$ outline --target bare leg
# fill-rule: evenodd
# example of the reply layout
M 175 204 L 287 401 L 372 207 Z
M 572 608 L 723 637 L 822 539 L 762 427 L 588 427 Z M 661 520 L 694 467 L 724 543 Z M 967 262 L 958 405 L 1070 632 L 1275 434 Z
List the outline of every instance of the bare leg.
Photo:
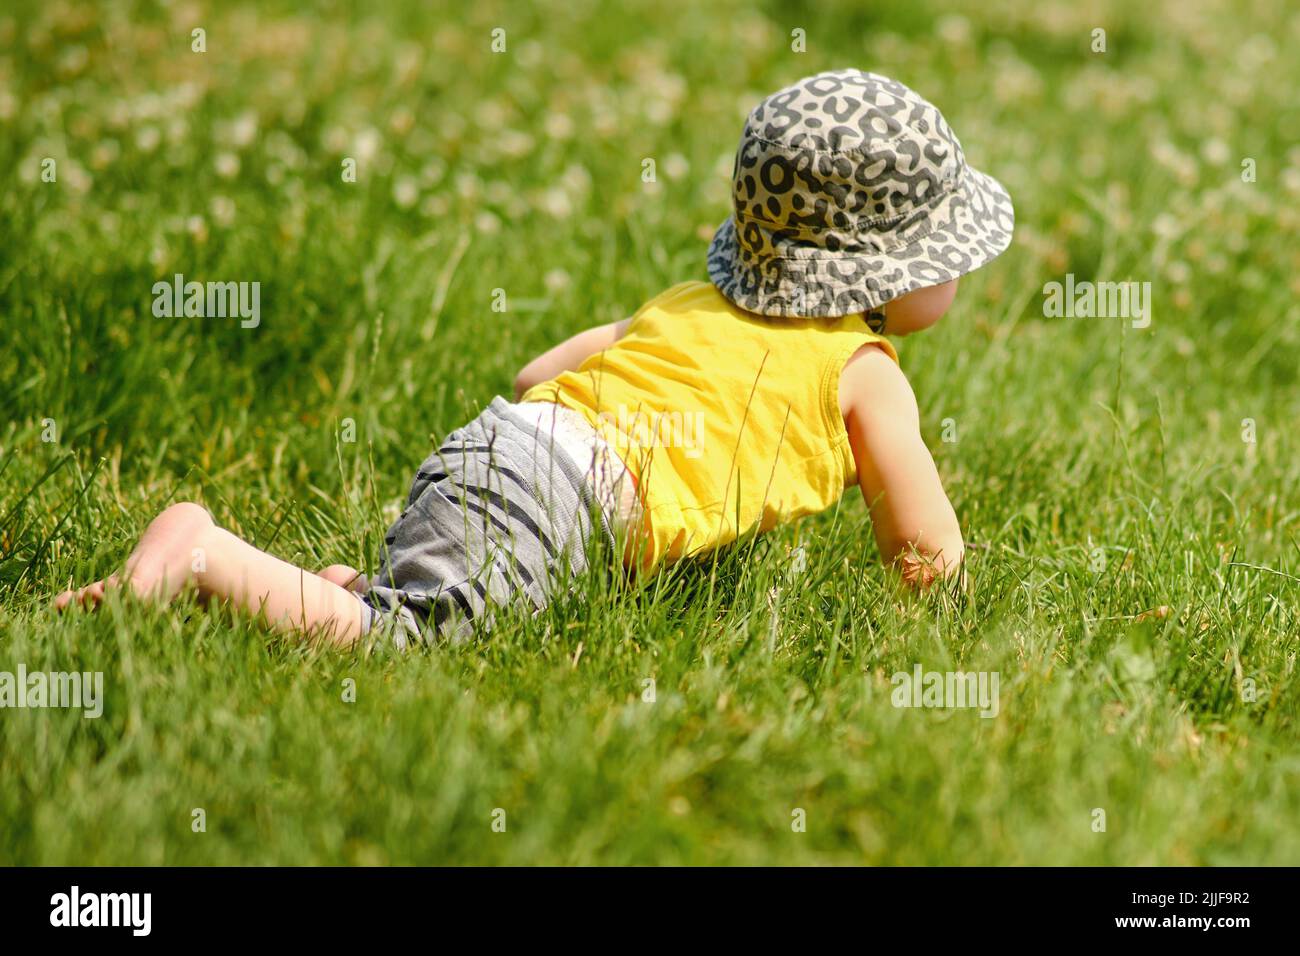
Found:
M 317 632 L 336 645 L 349 646 L 361 632 L 362 609 L 355 595 L 334 582 L 262 552 L 229 532 L 216 526 L 205 509 L 193 503 L 173 504 L 154 520 L 127 561 L 122 573 L 80 589 L 59 594 L 54 604 L 61 610 L 76 602 L 90 607 L 99 603 L 107 589 L 129 584 L 136 595 L 166 603 L 187 587 L 196 587 L 201 596 L 229 601 L 257 615 L 275 629 L 302 633 Z

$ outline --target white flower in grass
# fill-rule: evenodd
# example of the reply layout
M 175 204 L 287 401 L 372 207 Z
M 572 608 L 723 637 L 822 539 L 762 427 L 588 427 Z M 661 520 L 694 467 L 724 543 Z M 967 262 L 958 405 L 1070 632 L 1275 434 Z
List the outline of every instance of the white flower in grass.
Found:
M 474 221 L 474 226 L 477 231 L 486 235 L 497 234 L 500 230 L 500 219 L 492 213 L 484 210 L 476 215 Z
M 657 98 L 648 102 L 644 110 L 644 114 L 648 122 L 657 126 L 666 124 L 673 118 L 674 112 L 673 104 L 666 100 Z
M 567 219 L 573 214 L 573 204 L 567 193 L 562 188 L 551 188 L 541 192 L 536 199 L 536 205 L 539 210 L 556 219 Z
M 325 129 L 321 137 L 322 143 L 327 150 L 333 153 L 341 153 L 348 149 L 350 138 L 347 130 L 340 126 L 334 125 Z
M 1029 64 L 1010 54 L 998 57 L 993 85 L 995 96 L 1000 103 L 1007 104 L 1036 99 L 1042 93 L 1043 83 L 1038 72 Z
M 1237 58 L 1238 63 L 1257 68 L 1265 67 L 1277 56 L 1277 47 L 1273 39 L 1269 34 L 1260 32 L 1254 34 L 1242 42 Z
M 82 167 L 76 164 L 71 164 L 67 169 L 67 181 L 70 188 L 75 192 L 81 194 L 87 193 L 92 188 L 94 181 L 93 177 Z
M 415 178 L 408 176 L 401 176 L 394 181 L 392 193 L 395 204 L 400 208 L 405 209 L 413 207 L 419 199 L 419 188 Z
M 574 124 L 568 113 L 554 111 L 549 113 L 544 121 L 543 128 L 545 135 L 549 138 L 556 141 L 566 141 L 571 138 L 574 132 Z
M 424 216 L 431 217 L 440 217 L 446 215 L 449 208 L 449 204 L 445 196 L 435 194 L 427 196 L 422 202 L 420 206 L 420 211 Z
M 414 81 L 419 77 L 421 67 L 424 61 L 424 53 L 419 44 L 412 42 L 402 43 L 393 59 L 394 63 L 394 77 L 399 85 L 406 85 Z
M 466 119 L 455 113 L 439 115 L 438 122 L 437 139 L 446 146 L 454 145 L 460 143 L 463 137 L 467 123 Z
M 237 154 L 228 151 L 224 151 L 217 154 L 214 160 L 214 167 L 218 176 L 224 179 L 234 179 L 240 171 L 240 161 Z
M 406 136 L 414 126 L 414 115 L 409 109 L 402 107 L 394 111 L 389 120 L 389 127 L 392 132 L 400 137 Z
M 936 22 L 936 34 L 945 44 L 953 46 L 965 46 L 970 42 L 972 34 L 970 21 L 965 17 L 957 14 L 943 15 Z
M 560 178 L 561 185 L 574 196 L 581 196 L 586 194 L 590 189 L 592 182 L 591 175 L 583 165 L 575 162 L 566 167 Z
M 1224 141 L 1216 137 L 1212 137 L 1204 142 L 1201 147 L 1201 156 L 1207 163 L 1217 166 L 1221 166 L 1227 163 L 1231 157 L 1230 149 Z
M 679 180 L 685 177 L 689 172 L 689 162 L 681 153 L 671 153 L 665 157 L 662 166 L 664 174 L 669 180 Z
M 70 79 L 81 73 L 89 62 L 89 53 L 86 47 L 79 44 L 64 49 L 56 58 L 55 67 L 60 76 L 65 79 Z
M 516 55 L 516 60 L 521 67 L 530 68 L 537 66 L 544 61 L 545 51 L 541 43 L 533 39 L 529 39 L 519 44 Z
M 192 81 L 185 81 L 173 89 L 173 102 L 178 107 L 188 109 L 197 105 L 203 99 L 203 89 L 199 84 Z
M 166 104 L 160 96 L 154 93 L 145 93 L 135 99 L 132 105 L 134 117 L 138 120 L 153 120 L 162 117 L 166 111 Z
M 245 111 L 235 118 L 230 126 L 228 134 L 231 145 L 241 149 L 251 145 L 256 136 L 258 128 L 258 118 L 256 113 L 252 111 Z
M 446 164 L 440 159 L 434 158 L 425 164 L 420 171 L 420 181 L 423 186 L 427 187 L 435 185 L 442 180 L 446 173 Z
M 90 161 L 91 168 L 97 170 L 103 170 L 113 163 L 120 154 L 120 145 L 117 140 L 112 138 L 101 140 L 92 151 Z
M 353 149 L 354 156 L 360 165 L 365 165 L 374 159 L 379 152 L 382 145 L 382 137 L 378 130 L 372 127 L 367 127 L 360 132 L 354 140 Z
M 1151 144 L 1149 153 L 1156 163 L 1173 173 L 1182 185 L 1189 185 L 1195 181 L 1197 174 L 1197 167 L 1194 159 L 1180 150 L 1172 143 L 1167 140 L 1159 140 Z
M 1167 213 L 1161 213 L 1152 221 L 1151 230 L 1159 238 L 1172 241 L 1182 234 L 1183 228 L 1175 217 Z
M 1086 178 L 1091 179 L 1099 177 L 1105 170 L 1105 156 L 1097 149 L 1085 149 L 1080 155 L 1078 159 L 1080 173 Z
M 500 100 L 489 100 L 480 104 L 475 112 L 475 119 L 480 128 L 493 132 L 497 131 L 508 122 L 510 114 L 508 107 Z
M 222 195 L 216 195 L 212 200 L 210 207 L 210 212 L 215 223 L 222 228 L 227 228 L 234 223 L 236 215 L 236 205 L 230 198 Z
M 185 231 L 197 242 L 201 243 L 206 242 L 208 235 L 208 230 L 206 221 L 202 216 L 196 215 L 188 217 L 185 221 Z
M 683 98 L 687 89 L 687 84 L 684 78 L 676 73 L 664 71 L 654 73 L 652 81 L 652 87 L 657 95 L 669 103 L 679 103 Z
M 592 110 L 591 129 L 598 138 L 607 139 L 619 131 L 619 115 L 611 109 L 600 108 Z
M 289 135 L 282 130 L 276 130 L 267 135 L 265 142 L 265 152 L 267 156 L 280 162 L 288 169 L 300 169 L 306 164 L 307 158 L 305 153 Z
M 760 15 L 746 15 L 742 14 L 735 17 L 732 22 L 732 32 L 742 48 L 749 49 L 765 49 L 771 46 L 773 29 L 770 23 Z
M 571 282 L 571 278 L 565 270 L 556 268 L 551 270 L 546 273 L 543 279 L 544 285 L 548 292 L 552 294 L 558 294 L 570 286 Z
M 477 175 L 471 172 L 463 172 L 456 175 L 454 184 L 457 195 L 466 200 L 474 200 L 480 196 L 482 189 L 481 181 Z
M 396 522 L 402 514 L 404 504 L 400 501 L 392 501 L 384 504 L 381 508 L 382 517 L 386 524 L 390 525 Z
M 150 125 L 139 127 L 135 135 L 135 143 L 138 149 L 145 153 L 151 153 L 157 148 L 161 141 L 161 134 L 157 127 Z
M 1192 277 L 1193 272 L 1189 264 L 1181 260 L 1175 260 L 1168 263 L 1165 269 L 1165 273 L 1168 279 L 1176 285 L 1184 285 L 1189 282 Z
M 497 150 L 502 157 L 513 159 L 521 158 L 528 155 L 533 151 L 534 145 L 533 137 L 526 132 L 510 129 L 505 129 L 496 138 Z

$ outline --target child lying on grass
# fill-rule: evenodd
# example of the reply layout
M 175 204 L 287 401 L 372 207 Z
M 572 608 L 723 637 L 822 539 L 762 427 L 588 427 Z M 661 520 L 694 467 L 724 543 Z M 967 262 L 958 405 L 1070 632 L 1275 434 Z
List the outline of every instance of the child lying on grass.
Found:
M 381 623 L 403 647 L 409 637 L 461 636 L 498 606 L 523 602 L 537 609 L 584 570 L 595 538 L 612 544 L 630 568 L 648 570 L 724 546 L 748 531 L 762 531 L 831 506 L 855 483 L 868 501 L 881 556 L 919 587 L 957 572 L 964 556 L 961 530 L 920 432 L 917 402 L 885 334 L 904 335 L 933 326 L 952 304 L 960 277 L 995 257 L 1009 245 L 1015 221 L 1011 201 L 1000 183 L 966 165 L 960 145 L 938 110 L 907 87 L 876 74 L 846 69 L 809 77 L 761 101 L 746 122 L 735 162 L 732 215 L 720 226 L 707 253 L 710 282 L 686 281 L 649 300 L 630 319 L 584 331 L 531 362 L 517 377 L 515 404 L 498 397 L 475 420 L 451 433 L 419 468 L 402 515 L 389 530 L 375 580 L 339 564 L 314 574 L 266 554 L 222 528 L 196 503 L 173 504 L 152 522 L 120 573 L 57 598 L 57 607 L 98 604 L 107 588 L 128 584 L 141 597 L 166 602 L 188 587 L 259 614 L 272 628 L 323 635 L 345 647 Z

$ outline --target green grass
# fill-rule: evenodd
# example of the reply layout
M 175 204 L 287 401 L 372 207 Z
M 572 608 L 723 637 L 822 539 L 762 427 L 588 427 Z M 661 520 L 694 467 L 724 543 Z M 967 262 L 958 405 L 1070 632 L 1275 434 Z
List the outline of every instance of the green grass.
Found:
M 938 4 L 555 3 L 553 11 L 513 4 L 323 3 L 318 5 L 19 2 L 0 17 L 0 670 L 102 670 L 106 711 L 0 710 L 0 863 L 460 863 L 1207 864 L 1300 862 L 1296 636 L 1300 629 L 1300 390 L 1298 113 L 1300 18 L 1286 2 L 988 3 L 969 21 Z M 801 75 L 848 64 L 880 70 L 914 86 L 944 109 L 973 163 L 999 176 L 1018 203 L 1017 242 L 996 264 L 967 279 L 948 318 L 900 346 L 931 444 L 974 552 L 970 594 L 907 599 L 881 571 L 861 500 L 635 590 L 603 574 L 535 620 L 508 618 L 483 641 L 404 654 L 379 647 L 344 655 L 286 643 L 233 612 L 110 604 L 99 615 L 52 616 L 51 593 L 111 572 L 150 518 L 171 500 L 200 499 L 232 530 L 297 563 L 373 565 L 386 523 L 432 439 L 467 420 L 536 352 L 585 326 L 623 316 L 670 283 L 704 276 L 704 235 L 726 215 L 731 156 L 746 106 Z M 1154 323 L 1043 318 L 1041 286 L 1069 271 L 1081 278 L 1151 281 Z M 916 666 L 1000 672 L 1000 715 L 891 707 L 889 675 Z M 262 321 L 153 318 L 151 284 L 179 271 L 188 278 L 262 282 Z M 645 157 L 657 159 L 658 189 L 640 181 Z M 1107 54 L 1089 52 L 1092 28 L 1107 28 Z M 507 53 L 488 52 L 492 28 L 507 29 Z M 358 183 L 340 181 L 345 156 L 359 158 Z M 793 28 L 807 30 L 807 53 L 789 51 Z M 202 26 L 208 52 L 190 52 L 190 30 Z M 57 183 L 39 180 L 43 158 L 56 159 Z M 790 570 L 797 543 L 809 554 L 802 576 Z M 1242 158 L 1256 160 L 1258 181 L 1241 182 Z M 493 313 L 494 288 L 516 305 Z

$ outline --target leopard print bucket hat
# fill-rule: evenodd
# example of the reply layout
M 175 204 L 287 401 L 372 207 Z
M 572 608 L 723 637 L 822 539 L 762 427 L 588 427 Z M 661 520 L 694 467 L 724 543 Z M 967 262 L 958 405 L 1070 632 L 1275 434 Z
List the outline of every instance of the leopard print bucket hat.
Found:
M 744 310 L 775 317 L 835 317 L 876 310 L 899 295 L 960 277 L 996 257 L 1009 245 L 1015 223 L 1011 198 L 999 182 L 967 165 L 960 144 L 937 108 L 903 84 L 877 74 L 850 69 L 815 74 L 764 99 L 747 118 L 737 153 L 733 176 L 733 214 L 718 229 L 707 252 L 709 277 L 724 295 Z

